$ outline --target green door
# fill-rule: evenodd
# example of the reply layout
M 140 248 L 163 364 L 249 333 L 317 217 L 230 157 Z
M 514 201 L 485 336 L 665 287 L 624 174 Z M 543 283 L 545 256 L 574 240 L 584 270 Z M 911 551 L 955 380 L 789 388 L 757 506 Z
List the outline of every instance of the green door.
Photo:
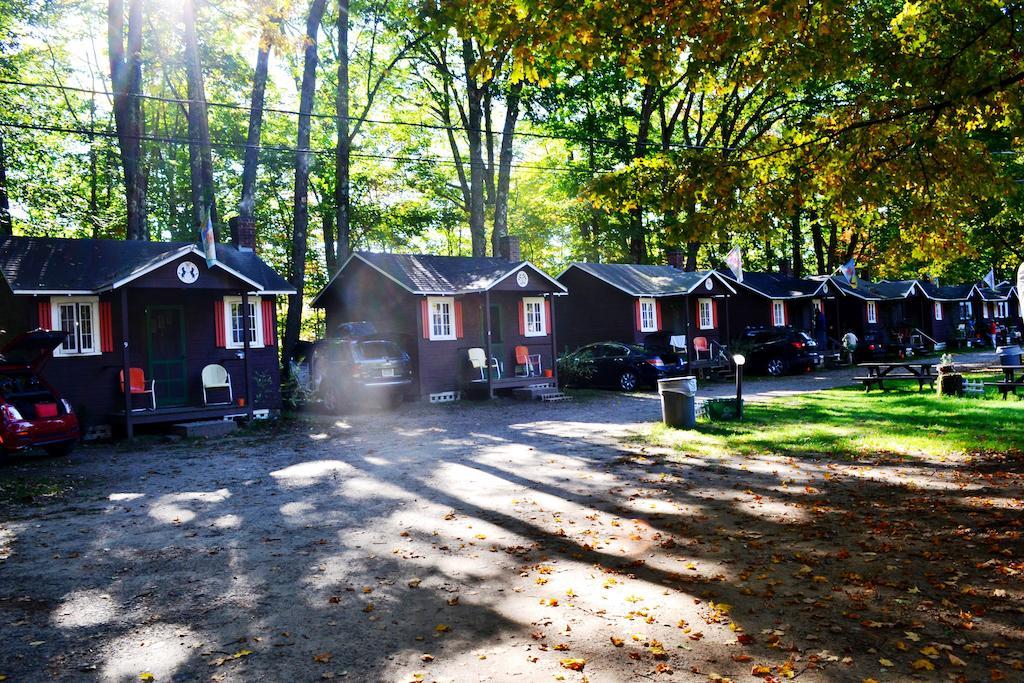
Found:
M 492 304 L 490 310 L 492 331 L 491 340 L 491 351 L 492 357 L 499 359 L 503 365 L 508 365 L 504 356 L 503 324 L 502 315 L 502 307 L 499 305 Z M 481 321 L 482 333 L 482 338 L 486 341 L 486 317 Z
M 187 401 L 186 356 L 184 314 L 182 306 L 151 306 L 146 309 L 147 338 L 148 350 L 148 366 L 147 378 L 154 380 L 158 407 L 183 406 Z

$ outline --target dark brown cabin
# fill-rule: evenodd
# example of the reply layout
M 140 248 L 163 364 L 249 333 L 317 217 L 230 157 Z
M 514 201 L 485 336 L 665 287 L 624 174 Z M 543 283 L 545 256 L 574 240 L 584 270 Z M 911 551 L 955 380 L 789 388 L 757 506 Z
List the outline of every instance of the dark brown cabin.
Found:
M 512 258 L 457 257 L 410 254 L 356 252 L 349 258 L 327 286 L 315 297 L 311 305 L 325 310 L 328 337 L 344 322 L 371 321 L 381 336 L 395 341 L 410 355 L 414 369 L 414 393 L 421 398 L 437 401 L 454 399 L 467 390 L 478 389 L 489 393 L 529 386 L 546 376 L 557 382 L 554 324 L 552 298 L 565 293 L 565 288 L 529 262 L 518 260 L 518 247 L 510 247 Z M 500 371 L 481 372 L 470 365 L 469 349 L 482 349 L 487 359 L 496 359 Z M 515 347 L 527 347 L 530 356 L 539 356 L 540 363 L 531 377 L 516 362 Z
M 738 338 L 747 327 L 777 327 L 788 326 L 811 333 L 813 329 L 816 311 L 822 308 L 825 298 L 832 295 L 827 283 L 809 278 L 796 278 L 785 274 L 760 272 L 744 272 L 741 283 L 729 273 L 721 273 L 730 281 L 737 292 L 730 305 L 730 325 L 733 335 Z
M 685 349 L 688 362 L 695 368 L 699 361 L 712 361 L 729 335 L 728 312 L 734 289 L 722 275 L 711 270 L 687 272 L 669 265 L 573 263 L 556 278 L 568 289 L 568 295 L 558 300 L 558 339 L 563 348 L 573 350 L 589 343 L 608 341 Z M 699 360 L 695 342 L 700 350 Z
M 1008 327 L 1022 327 L 1022 322 L 1019 295 L 1015 286 L 1005 281 L 997 284 L 994 289 L 981 282 L 973 287 L 969 298 L 975 318 L 976 325 L 980 331 L 985 332 L 982 328 L 993 320 Z
M 8 237 L 0 240 L 0 269 L 3 275 L 0 296 L 0 344 L 21 332 L 37 328 L 69 331 L 68 338 L 45 367 L 45 378 L 70 401 L 88 435 L 109 433 L 111 427 L 123 428 L 130 437 L 136 425 L 179 422 L 185 420 L 261 415 L 281 409 L 277 333 L 277 298 L 295 291 L 247 246 L 217 244 L 217 261 L 211 268 L 196 245 L 181 243 L 28 237 Z M 126 368 L 142 368 L 146 379 L 155 381 L 156 410 L 150 408 L 149 396 L 125 395 L 119 378 Z M 229 403 L 226 390 L 212 391 L 204 404 L 201 373 L 208 364 L 220 364 L 231 377 L 232 399 Z

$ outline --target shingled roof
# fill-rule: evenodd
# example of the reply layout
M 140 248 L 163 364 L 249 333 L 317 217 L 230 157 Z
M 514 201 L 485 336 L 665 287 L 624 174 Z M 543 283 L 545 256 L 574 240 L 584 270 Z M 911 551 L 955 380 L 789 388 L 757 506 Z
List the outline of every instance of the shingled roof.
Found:
M 559 277 L 572 268 L 576 268 L 611 285 L 632 296 L 642 297 L 659 297 L 685 295 L 690 293 L 710 277 L 716 277 L 732 291 L 732 286 L 719 274 L 712 270 L 696 271 L 683 271 L 675 267 L 666 265 L 613 264 L 605 263 L 587 263 L 577 262 L 571 264 Z
M 97 239 L 77 239 L 15 236 L 0 239 L 0 272 L 13 293 L 67 293 L 92 294 L 116 288 L 134 276 L 188 253 L 202 254 L 195 245 L 188 243 L 153 242 Z M 290 284 L 252 252 L 242 252 L 230 245 L 217 244 L 218 266 L 250 283 L 256 291 L 278 294 L 289 294 L 295 292 Z
M 757 272 L 743 272 L 743 282 L 739 282 L 728 272 L 720 271 L 718 272 L 731 282 L 736 283 L 769 299 L 792 299 L 812 297 L 819 293 L 824 283 L 818 280 L 792 277 L 777 273 Z
M 354 252 L 331 281 L 313 300 L 312 304 L 317 307 L 323 294 L 331 288 L 335 281 L 354 260 L 358 259 L 381 273 L 412 293 L 419 295 L 455 295 L 486 291 L 519 270 L 526 268 L 549 282 L 558 290 L 565 291 L 563 286 L 527 261 L 510 261 L 503 258 L 446 256 L 366 252 Z
M 1012 296 L 1017 294 L 1016 289 L 1011 283 L 1003 281 L 997 284 L 995 288 L 990 288 L 982 282 L 974 286 L 973 291 L 977 292 L 983 301 L 1006 301 Z
M 927 280 L 917 280 L 918 284 L 925 296 L 929 299 L 937 301 L 963 301 L 969 298 L 973 289 L 973 285 L 937 285 Z

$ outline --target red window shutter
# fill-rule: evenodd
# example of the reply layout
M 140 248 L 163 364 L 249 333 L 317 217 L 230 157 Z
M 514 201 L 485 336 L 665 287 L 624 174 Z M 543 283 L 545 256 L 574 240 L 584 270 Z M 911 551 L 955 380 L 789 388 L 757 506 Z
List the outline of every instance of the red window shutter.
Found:
M 660 331 L 663 327 L 662 308 L 661 299 L 655 300 L 656 308 L 656 315 L 655 328 Z
M 457 339 L 463 338 L 463 310 L 461 301 L 454 301 L 454 308 L 455 330 L 455 335 Z
M 112 309 L 110 301 L 101 301 L 99 304 L 101 353 L 109 353 L 113 352 L 112 319 Z
M 551 299 L 545 299 L 545 329 L 548 335 L 552 335 L 552 318 L 551 314 L 552 310 L 552 303 Z
M 423 339 L 430 339 L 430 310 L 428 301 L 425 297 L 421 302 L 422 332 Z
M 272 346 L 276 344 L 276 318 L 274 308 L 274 300 L 271 298 L 261 298 L 263 333 L 264 345 L 268 346 Z
M 520 300 L 518 306 L 518 311 L 519 333 L 520 336 L 525 336 L 526 329 L 525 328 L 525 301 Z
M 695 326 L 698 330 L 701 329 L 701 304 L 699 299 L 696 299 L 696 312 L 694 322 L 695 320 Z
M 718 304 L 717 300 L 712 299 L 712 327 L 717 330 L 718 327 Z
M 641 302 L 638 298 L 635 303 L 635 323 L 637 331 L 642 331 L 642 317 Z
M 226 348 L 225 315 L 225 305 L 223 299 L 216 299 L 214 302 L 214 313 L 215 343 L 218 348 Z
M 48 330 L 52 329 L 52 323 L 51 304 L 49 298 L 44 298 L 39 300 L 38 305 L 38 319 L 39 317 L 38 327 L 42 329 Z
M 788 326 L 789 322 L 789 318 L 788 303 L 784 301 L 782 305 L 783 319 L 783 324 Z

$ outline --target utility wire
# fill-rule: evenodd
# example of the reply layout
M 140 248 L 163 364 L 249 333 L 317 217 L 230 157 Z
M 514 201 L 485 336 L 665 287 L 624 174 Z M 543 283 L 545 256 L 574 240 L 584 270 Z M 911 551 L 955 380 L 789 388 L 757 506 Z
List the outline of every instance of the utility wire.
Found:
M 0 127 L 45 132 L 53 132 L 118 139 L 118 133 L 111 131 L 36 124 L 29 124 L 0 121 Z M 457 166 L 461 163 L 471 166 L 471 162 L 458 162 L 453 159 L 438 157 L 423 157 L 351 152 L 351 157 L 412 163 L 424 163 L 445 164 Z M 520 162 L 512 162 L 509 167 L 522 169 L 572 173 L 582 173 L 605 174 L 613 172 L 612 169 L 589 169 L 580 167 L 554 166 Z M 300 148 L 272 145 L 261 145 L 257 147 L 262 151 L 268 151 L 294 153 L 307 153 L 319 155 L 335 155 L 335 149 Z M 197 142 L 188 138 L 142 134 L 144 135 L 124 135 L 124 139 L 186 145 Z M 211 147 L 218 147 L 244 149 L 250 147 L 247 143 L 210 140 Z
M 456 132 L 460 131 L 471 132 L 487 135 L 502 136 L 503 132 L 499 130 L 478 129 L 410 121 L 377 119 L 349 115 L 348 120 L 354 122 L 362 121 L 370 124 L 412 127 L 431 130 Z M 572 136 L 544 133 L 515 131 L 512 135 L 518 137 L 567 141 L 581 143 L 600 143 L 610 145 L 626 145 L 627 141 L 619 139 L 579 136 Z M 119 95 L 108 91 L 38 82 L 29 82 L 7 79 L 0 79 L 0 85 L 64 90 L 91 95 L 103 95 L 107 97 L 114 97 Z M 138 93 L 125 93 L 128 97 L 174 104 L 189 105 L 200 102 L 192 99 L 168 97 Z M 691 145 L 673 142 L 668 145 L 677 149 L 722 151 L 734 151 L 734 148 L 721 146 Z M 251 112 L 257 109 L 247 105 L 206 100 L 206 106 Z M 298 116 L 305 115 L 298 111 L 264 106 L 259 111 L 270 113 Z M 338 120 L 336 114 L 323 114 L 310 112 L 308 116 L 317 119 Z M 642 144 L 661 149 L 663 143 L 649 141 Z M 635 141 L 628 141 L 631 146 Z

